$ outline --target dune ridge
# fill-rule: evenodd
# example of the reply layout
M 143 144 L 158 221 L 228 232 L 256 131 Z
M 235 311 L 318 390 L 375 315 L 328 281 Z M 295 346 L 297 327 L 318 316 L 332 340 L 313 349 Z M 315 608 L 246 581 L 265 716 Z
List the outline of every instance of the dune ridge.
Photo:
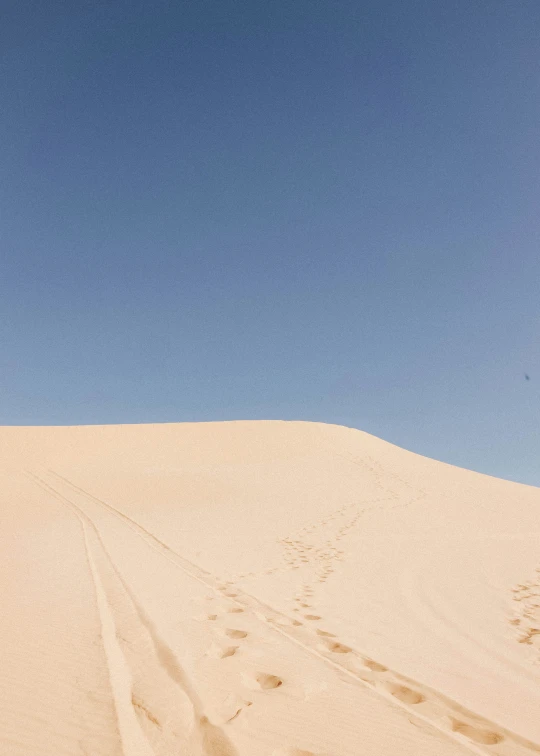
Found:
M 314 423 L 253 422 L 0 429 L 3 529 L 2 580 L 5 621 L 1 629 L 0 747 L 5 754 L 114 754 L 152 756 L 172 754 L 310 756 L 489 753 L 516 756 L 540 752 L 539 689 L 540 634 L 539 589 L 540 489 L 491 478 L 424 458 L 353 429 Z

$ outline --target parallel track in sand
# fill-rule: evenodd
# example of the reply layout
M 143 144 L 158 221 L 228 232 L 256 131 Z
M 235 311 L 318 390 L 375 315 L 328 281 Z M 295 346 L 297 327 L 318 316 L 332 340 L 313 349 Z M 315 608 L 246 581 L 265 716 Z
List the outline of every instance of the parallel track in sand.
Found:
M 204 756 L 239 756 L 222 729 L 210 723 L 203 710 L 203 705 L 186 673 L 172 650 L 161 637 L 142 606 L 137 600 L 113 560 L 96 525 L 84 510 L 63 494 L 33 473 L 26 472 L 27 476 L 43 490 L 71 509 L 81 523 L 87 557 L 94 584 L 102 631 L 102 636 L 124 756 L 154 756 L 154 752 L 139 725 L 135 711 L 137 704 L 133 699 L 131 687 L 129 666 L 118 642 L 114 618 L 114 608 L 108 600 L 90 544 L 89 531 L 93 533 L 97 544 L 111 567 L 149 638 L 155 661 L 178 688 L 181 695 L 189 702 L 188 711 L 191 716 L 184 723 L 186 732 L 190 733 L 188 743 L 178 742 L 175 746 L 189 749 L 189 753 L 200 753 Z
M 143 624 L 151 636 L 157 660 L 165 660 L 168 674 L 174 679 L 191 702 L 195 719 L 199 724 L 199 738 L 206 744 L 202 752 L 211 756 L 235 754 L 234 749 L 223 732 L 209 723 L 204 714 L 203 705 L 170 648 L 164 642 L 115 565 L 97 526 L 81 505 L 74 502 L 73 497 L 85 499 L 112 515 L 141 539 L 145 544 L 188 576 L 219 596 L 224 595 L 241 609 L 249 611 L 268 628 L 356 684 L 369 688 L 409 714 L 411 722 L 434 730 L 476 754 L 482 755 L 489 753 L 499 756 L 526 756 L 540 753 L 540 746 L 466 709 L 438 692 L 404 676 L 356 649 L 346 646 L 333 637 L 318 638 L 311 629 L 237 586 L 232 587 L 177 552 L 125 513 L 52 470 L 47 470 L 40 475 L 27 471 L 26 475 L 43 490 L 69 507 L 81 522 L 104 629 L 104 641 L 108 646 L 107 654 L 112 678 L 115 664 L 121 664 L 114 638 L 114 619 L 109 614 L 110 607 L 105 603 L 104 592 L 90 546 L 90 532 L 110 563 Z M 146 739 L 131 743 L 126 742 L 125 756 L 146 756 L 153 752 L 145 749 Z M 131 719 L 132 711 L 126 715 L 125 690 L 116 703 L 118 717 Z M 422 713 L 422 704 L 427 704 L 430 713 Z

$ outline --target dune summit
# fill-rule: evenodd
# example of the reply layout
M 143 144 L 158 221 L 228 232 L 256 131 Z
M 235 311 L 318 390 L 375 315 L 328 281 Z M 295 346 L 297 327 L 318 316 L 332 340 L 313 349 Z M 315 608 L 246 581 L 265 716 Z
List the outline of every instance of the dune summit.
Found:
M 364 433 L 341 427 L 301 422 L 234 422 L 219 423 L 0 429 L 2 511 L 0 662 L 0 753 L 9 756 L 460 756 L 473 753 L 524 756 L 540 751 L 540 490 L 466 471 L 410 453 Z

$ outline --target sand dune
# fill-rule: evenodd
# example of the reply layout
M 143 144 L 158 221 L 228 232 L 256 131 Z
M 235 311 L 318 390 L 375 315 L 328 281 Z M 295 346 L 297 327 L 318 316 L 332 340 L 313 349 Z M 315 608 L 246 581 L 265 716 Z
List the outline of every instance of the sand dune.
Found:
M 471 753 L 526 756 L 540 751 L 540 490 L 491 478 L 417 456 L 359 431 L 314 423 L 240 422 L 167 425 L 0 429 L 2 511 L 0 663 L 0 753 L 9 756 L 178 756 L 464 756 Z

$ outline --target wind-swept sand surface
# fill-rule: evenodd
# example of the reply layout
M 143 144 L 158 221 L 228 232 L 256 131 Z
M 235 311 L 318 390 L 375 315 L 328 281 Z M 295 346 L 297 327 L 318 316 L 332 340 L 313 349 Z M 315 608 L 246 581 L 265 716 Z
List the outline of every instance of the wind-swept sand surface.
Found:
M 1 540 L 0 557 L 0 753 L 4 756 L 236 756 L 465 756 L 470 753 L 521 756 L 540 752 L 540 490 L 491 478 L 426 459 L 356 430 L 312 423 L 240 422 L 167 425 L 0 429 Z

